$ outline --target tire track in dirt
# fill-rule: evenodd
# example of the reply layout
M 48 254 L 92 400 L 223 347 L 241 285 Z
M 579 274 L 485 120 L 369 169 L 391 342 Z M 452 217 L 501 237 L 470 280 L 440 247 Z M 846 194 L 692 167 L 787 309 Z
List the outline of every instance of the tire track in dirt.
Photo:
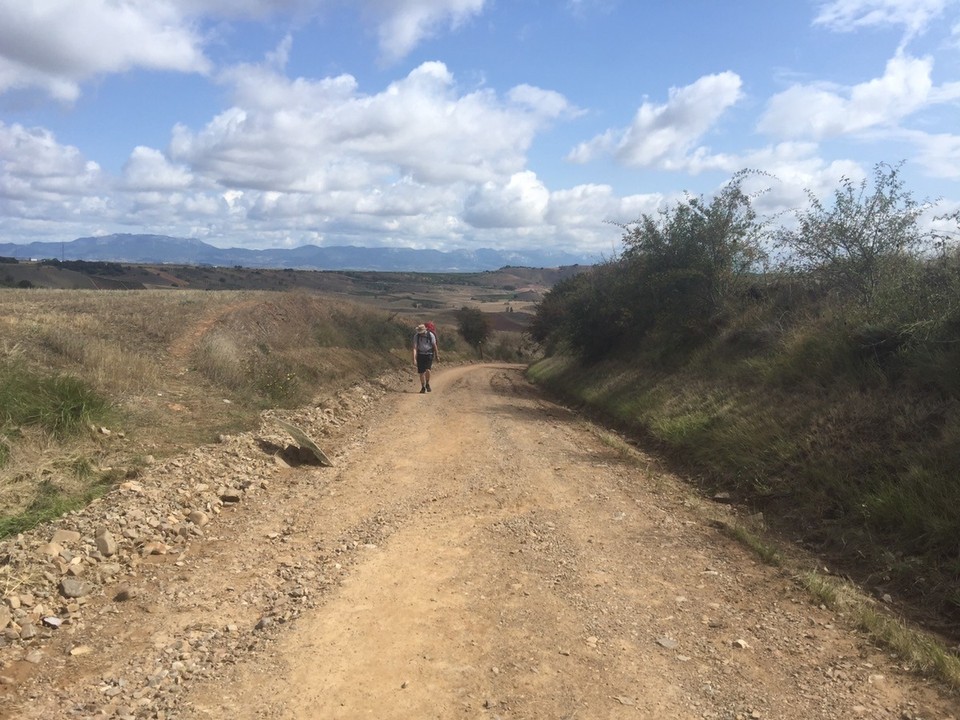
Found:
M 262 301 L 254 299 L 234 302 L 218 307 L 213 308 L 199 321 L 186 331 L 180 334 L 169 347 L 169 355 L 172 359 L 181 361 L 189 356 L 211 329 L 223 320 L 227 316 L 258 305 L 263 305 Z

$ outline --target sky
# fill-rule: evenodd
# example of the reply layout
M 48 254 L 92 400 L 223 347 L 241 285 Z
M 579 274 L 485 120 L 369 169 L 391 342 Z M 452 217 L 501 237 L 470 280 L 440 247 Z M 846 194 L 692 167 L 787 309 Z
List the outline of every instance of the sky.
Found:
M 219 247 L 274 248 L 306 245 L 426 248 L 443 250 L 552 248 L 599 259 L 617 254 L 624 225 L 692 195 L 711 195 L 742 168 L 765 172 L 757 209 L 773 214 L 801 207 L 810 193 L 828 199 L 842 178 L 869 179 L 878 163 L 902 164 L 905 184 L 918 200 L 937 200 L 942 211 L 960 209 L 960 0 L 39 0 L 0 0 L 0 242 L 62 241 L 113 233 L 158 234 L 199 239 Z

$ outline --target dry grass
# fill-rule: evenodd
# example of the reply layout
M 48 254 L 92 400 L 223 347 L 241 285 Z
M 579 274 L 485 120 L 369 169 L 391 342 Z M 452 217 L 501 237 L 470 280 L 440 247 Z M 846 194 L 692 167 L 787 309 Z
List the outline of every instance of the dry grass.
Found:
M 341 384 L 372 376 L 407 358 L 390 351 L 406 345 L 409 328 L 392 320 L 386 312 L 314 294 L 255 292 L 138 291 L 128 292 L 0 290 L 0 365 L 37 378 L 69 377 L 105 401 L 113 409 L 107 432 L 86 426 L 57 437 L 39 427 L 6 421 L 0 411 L 0 531 L 10 532 L 89 500 L 116 476 L 135 469 L 144 456 L 162 457 L 213 440 L 218 434 L 253 427 L 262 408 L 303 404 Z
M 799 577 L 799 582 L 814 597 L 824 605 L 849 617 L 856 626 L 876 643 L 893 651 L 912 670 L 937 677 L 954 690 L 960 690 L 960 657 L 950 652 L 942 641 L 929 634 L 910 627 L 868 598 L 856 587 L 846 582 L 814 572 L 804 572 Z

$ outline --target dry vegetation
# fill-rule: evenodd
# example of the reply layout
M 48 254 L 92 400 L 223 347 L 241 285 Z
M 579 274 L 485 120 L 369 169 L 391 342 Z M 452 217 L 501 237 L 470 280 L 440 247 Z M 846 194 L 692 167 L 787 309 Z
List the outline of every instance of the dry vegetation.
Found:
M 558 271 L 521 269 L 463 275 L 275 270 L 173 266 L 151 267 L 110 264 L 110 278 L 101 277 L 103 263 L 73 263 L 69 269 L 50 262 L 13 264 L 6 269 L 34 287 L 0 289 L 0 535 L 16 532 L 85 503 L 122 478 L 136 476 L 146 463 L 213 440 L 219 435 L 255 425 L 262 409 L 303 405 L 353 382 L 408 363 L 407 345 L 413 326 L 427 317 L 437 322 L 445 362 L 471 360 L 475 354 L 457 334 L 455 312 L 463 306 L 479 307 L 490 317 L 494 332 L 487 347 L 487 358 L 513 358 L 533 352 L 521 332 L 532 319 L 534 301 L 550 286 Z M 138 287 L 147 289 L 118 291 L 80 289 L 100 286 L 109 279 L 113 287 Z
M 134 476 L 146 462 L 212 440 L 220 433 L 252 425 L 263 408 L 306 403 L 326 390 L 403 363 L 407 323 L 379 310 L 313 295 L 295 293 L 160 291 L 123 292 L 8 290 L 0 293 L 0 512 L 0 532 L 12 533 L 89 501 L 120 478 Z

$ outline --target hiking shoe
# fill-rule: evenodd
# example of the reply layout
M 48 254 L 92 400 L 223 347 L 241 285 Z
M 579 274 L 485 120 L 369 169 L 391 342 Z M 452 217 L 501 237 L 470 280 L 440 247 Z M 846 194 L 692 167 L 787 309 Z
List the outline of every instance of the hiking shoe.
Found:
M 420 392 L 420 394 L 423 394 L 427 392 L 427 390 L 425 386 L 422 386 Z
M 425 388 L 427 392 L 431 392 L 431 388 L 429 384 L 430 383 L 426 384 Z

